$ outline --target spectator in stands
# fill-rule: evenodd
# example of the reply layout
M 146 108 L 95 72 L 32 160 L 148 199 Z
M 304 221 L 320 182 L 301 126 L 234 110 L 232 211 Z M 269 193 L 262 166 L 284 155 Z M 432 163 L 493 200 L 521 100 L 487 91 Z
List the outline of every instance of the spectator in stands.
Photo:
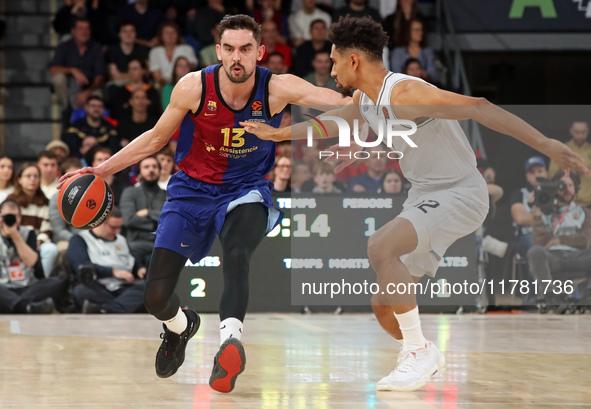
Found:
M 37 236 L 37 244 L 36 249 L 39 250 L 44 273 L 47 278 L 50 274 L 57 256 L 57 247 L 51 242 L 52 232 L 51 226 L 49 222 L 49 213 L 48 200 L 40 188 L 40 184 L 41 172 L 35 163 L 25 162 L 20 168 L 17 174 L 15 190 L 7 199 L 13 200 L 20 205 L 21 225 L 34 229 Z
M 59 183 L 58 173 L 59 175 L 59 166 L 57 158 L 53 152 L 49 151 L 42 151 L 39 155 L 37 164 L 41 172 L 40 188 L 46 197 L 50 199 L 59 192 L 56 188 Z
M 333 17 L 333 21 L 338 21 L 340 17 L 348 15 L 355 18 L 362 18 L 366 16 L 370 17 L 377 22 L 381 24 L 382 20 L 379 11 L 373 8 L 368 6 L 368 0 L 347 0 L 347 6 L 337 9 L 334 13 Z
M 572 139 L 565 143 L 567 146 L 576 153 L 585 159 L 585 166 L 591 166 L 591 143 L 587 142 L 587 138 L 589 134 L 589 124 L 585 121 L 574 121 L 569 129 Z M 582 175 L 580 189 L 575 200 L 576 203 L 584 207 L 587 207 L 591 205 L 591 176 L 587 175 Z M 560 170 L 560 168 L 555 162 L 551 161 L 549 165 L 549 174 L 552 175 Z
M 294 70 L 297 75 L 303 77 L 313 71 L 312 62 L 317 52 L 327 52 L 329 55 L 331 51 L 331 44 L 327 39 L 327 25 L 325 21 L 321 19 L 318 19 L 311 22 L 310 27 L 310 40 L 303 43 L 295 49 Z
M 109 147 L 114 152 L 119 151 L 119 138 L 117 130 L 112 124 L 103 118 L 104 110 L 103 100 L 97 96 L 91 96 L 87 101 L 85 106 L 86 112 L 86 116 L 74 122 L 66 131 L 62 139 L 68 145 L 71 152 L 80 152 L 82 141 L 88 136 L 94 136 L 101 145 Z
M 5 156 L 0 158 L 0 203 L 2 203 L 9 195 L 13 193 L 15 188 L 14 173 L 14 165 L 13 160 Z
M 70 153 L 69 147 L 63 141 L 59 140 L 53 140 L 45 146 L 45 150 L 51 151 L 55 154 L 59 164 L 61 164 L 65 159 L 69 157 Z
M 291 164 L 291 158 L 288 156 L 283 156 L 281 155 L 276 158 L 275 165 L 274 169 L 269 177 L 269 178 L 274 184 L 273 192 L 291 192 L 290 182 L 292 165 Z
M 121 145 L 124 146 L 146 131 L 153 128 L 159 117 L 151 116 L 149 115 L 148 108 L 151 102 L 148 98 L 147 93 L 142 89 L 138 89 L 133 92 L 129 101 L 131 109 L 131 115 L 121 118 L 119 125 L 119 131 L 121 138 Z
M 211 31 L 215 24 L 220 21 L 226 14 L 226 10 L 223 3 L 223 0 L 207 0 L 207 6 L 199 9 L 194 13 L 188 15 L 187 24 L 187 33 L 198 40 L 200 47 L 206 47 L 214 42 L 214 38 Z
M 423 32 L 423 23 L 419 20 L 411 20 L 410 27 L 410 33 L 408 37 L 408 41 L 402 46 L 395 48 L 392 54 L 390 66 L 390 70 L 398 73 L 403 72 L 404 64 L 408 58 L 415 58 L 419 61 L 422 68 L 420 78 L 432 83 L 438 81 L 439 75 L 436 65 L 436 58 L 432 49 L 426 46 L 426 37 Z
M 58 195 L 54 195 L 49 202 L 49 220 L 53 231 L 52 240 L 56 244 L 58 251 L 64 251 L 68 248 L 69 241 L 73 235 L 79 233 L 81 230 L 75 228 L 63 219 L 59 212 L 57 203 L 58 201 Z M 78 159 L 74 158 L 67 158 L 61 165 L 61 173 L 64 174 L 83 168 L 82 162 Z
M 0 204 L 0 234 L 2 238 L 0 242 L 0 312 L 7 313 L 42 313 L 49 314 L 54 311 L 55 301 L 59 300 L 67 289 L 67 283 L 57 278 L 45 278 L 37 249 L 36 235 L 33 229 L 21 225 L 22 218 L 19 204 L 12 200 L 7 200 Z
M 380 179 L 384 174 L 388 163 L 388 159 L 384 153 L 384 149 L 382 145 L 368 150 L 370 157 L 366 160 L 368 168 L 367 172 L 361 174 L 350 179 L 348 185 L 348 192 L 358 192 L 377 193 L 380 186 Z
M 476 238 L 477 244 L 481 246 L 486 253 L 502 258 L 505 256 L 508 247 L 508 243 L 499 240 L 489 234 L 485 235 L 489 230 L 491 224 L 496 215 L 496 203 L 504 196 L 504 191 L 501 186 L 496 184 L 496 173 L 486 160 L 479 158 L 477 161 L 477 166 L 486 182 L 489 198 L 489 211 L 485 220 L 476 232 Z
M 90 22 L 86 19 L 77 19 L 71 31 L 73 38 L 58 45 L 53 59 L 50 65 L 51 80 L 61 106 L 66 112 L 65 117 L 69 117 L 68 108 L 73 107 L 83 107 L 86 103 L 91 94 L 100 94 L 105 74 L 105 64 L 101 46 L 91 39 Z
M 170 147 L 171 146 L 165 145 L 161 150 L 156 153 L 156 157 L 160 165 L 160 173 L 158 182 L 158 186 L 166 192 L 168 183 L 174 172 L 175 165 L 174 158 L 174 153 Z
M 80 159 L 84 167 L 89 166 L 86 160 L 86 156 L 89 151 L 96 146 L 99 145 L 97 138 L 90 135 L 86 135 L 83 140 L 77 155 L 72 156 L 79 159 Z
M 265 45 L 265 52 L 261 61 L 258 62 L 259 65 L 263 65 L 267 63 L 267 60 L 270 54 L 274 52 L 278 52 L 284 56 L 284 64 L 288 70 L 290 69 L 292 64 L 291 49 L 288 45 L 279 42 L 279 34 L 276 23 L 271 20 L 263 23 L 261 29 L 262 45 Z
M 284 64 L 284 58 L 282 54 L 276 51 L 268 55 L 266 64 L 263 65 L 275 74 L 283 74 L 287 73 L 287 68 Z
M 278 142 L 276 146 L 276 150 L 277 156 L 286 156 L 291 158 L 292 156 L 291 141 L 287 140 L 289 141 L 282 141 Z
M 106 39 L 106 30 L 101 29 L 102 21 L 102 13 L 100 9 L 98 0 L 93 0 L 88 2 L 85 0 L 66 0 L 63 5 L 58 11 L 53 22 L 53 28 L 60 37 L 60 40 L 68 40 L 71 36 L 71 30 L 77 18 L 88 18 L 91 24 L 93 38 L 100 42 L 104 43 Z
M 407 75 L 412 76 L 419 78 L 423 75 L 424 70 L 422 68 L 419 60 L 411 57 L 406 60 L 404 64 L 402 69 L 402 73 Z
M 343 191 L 334 184 L 335 180 L 334 169 L 332 165 L 325 162 L 321 161 L 316 163 L 313 170 L 313 178 L 315 186 L 312 190 L 312 193 L 343 193 Z
M 551 181 L 564 181 L 567 189 L 558 193 L 554 211 L 550 214 L 543 214 L 538 206 L 533 206 L 533 231 L 532 236 L 533 246 L 528 250 L 527 255 L 530 271 L 540 284 L 544 280 L 552 280 L 561 276 L 567 278 L 569 273 L 583 271 L 591 275 L 591 251 L 589 247 L 591 243 L 591 210 L 584 208 L 577 204 L 573 200 L 580 185 L 580 179 L 578 173 L 571 170 L 569 176 L 565 175 L 564 171 L 559 171 L 552 176 Z M 558 287 L 555 280 L 545 292 L 538 292 L 539 302 L 550 305 L 562 305 L 567 294 Z
M 284 19 L 281 10 L 280 6 L 276 0 L 257 0 L 257 6 L 253 12 L 253 17 L 257 23 L 262 25 L 267 22 L 271 21 L 274 22 L 277 28 L 279 40 L 282 44 L 286 42 L 283 36 L 284 30 Z
M 302 8 L 291 14 L 289 18 L 290 37 L 294 47 L 298 47 L 306 41 L 310 41 L 312 38 L 310 31 L 311 23 L 317 20 L 321 20 L 325 23 L 325 27 L 329 27 L 332 21 L 330 15 L 316 7 L 317 0 L 303 0 Z
M 208 66 L 217 64 L 220 62 L 217 56 L 216 45 L 220 43 L 219 26 L 219 22 L 211 29 L 211 33 L 214 38 L 214 42 L 211 44 L 206 46 L 201 49 L 199 55 L 199 59 L 200 67 L 204 68 Z
M 291 188 L 294 193 L 301 193 L 302 185 L 306 182 L 312 180 L 312 173 L 307 163 L 302 161 L 296 161 L 293 166 L 293 173 L 291 179 Z
M 196 66 L 198 62 L 192 47 L 184 44 L 179 32 L 179 28 L 174 23 L 166 22 L 161 25 L 158 32 L 158 37 L 161 45 L 153 48 L 150 52 L 149 56 L 150 66 L 150 70 L 157 84 L 162 87 L 167 83 L 172 81 L 173 73 L 173 66 L 176 59 L 182 56 L 188 60 L 192 68 Z
M 161 110 L 160 95 L 156 89 L 146 81 L 147 67 L 144 60 L 132 59 L 129 63 L 128 71 L 130 80 L 127 84 L 117 89 L 116 97 L 112 104 L 111 116 L 116 119 L 120 119 L 131 116 L 132 112 L 130 101 L 133 92 L 137 90 L 144 90 L 150 103 L 148 106 L 148 115 L 155 117 L 159 117 Z
M 123 190 L 130 185 L 130 177 L 129 179 L 130 168 L 121 171 L 104 179 L 111 188 L 113 192 L 115 206 L 119 204 Z M 112 156 L 112 151 L 107 147 L 97 145 L 89 150 L 85 156 L 89 166 L 96 167 L 108 159 Z
M 340 93 L 340 89 L 337 86 L 337 82 L 331 76 L 332 61 L 330 59 L 330 54 L 320 50 L 315 56 L 312 62 L 312 64 L 314 71 L 303 78 L 312 84 L 319 87 L 325 87 Z
M 399 171 L 395 169 L 387 169 L 384 173 L 380 179 L 378 193 L 393 194 L 397 194 L 402 192 L 403 188 L 403 184 L 402 177 Z
M 525 168 L 526 186 L 516 191 L 511 195 L 510 202 L 510 208 L 516 239 L 516 250 L 521 256 L 525 257 L 529 249 L 532 245 L 532 227 L 534 219 L 533 214 L 533 209 L 528 205 L 534 201 L 533 189 L 540 184 L 539 178 L 546 181 L 548 177 L 545 160 L 537 155 L 528 159 L 525 164 Z
M 175 86 L 182 77 L 192 71 L 192 67 L 188 59 L 184 57 L 180 57 L 176 59 L 174 64 L 172 81 L 168 83 L 162 88 L 161 93 L 161 101 L 163 111 L 167 107 L 170 101 L 170 97 Z
M 111 215 L 103 224 L 92 230 L 82 232 L 72 237 L 67 253 L 67 259 L 78 274 L 80 283 L 73 290 L 73 295 L 78 305 L 82 306 L 82 313 L 133 313 L 142 309 L 145 284 L 143 280 L 147 270 L 131 254 L 127 241 L 119 232 L 122 225 L 122 213 L 116 206 Z
M 157 30 L 163 19 L 162 13 L 158 10 L 149 6 L 149 0 L 135 0 L 134 4 L 129 4 L 121 8 L 118 16 L 120 21 L 129 20 L 135 23 L 137 30 L 135 43 L 150 48 L 154 47 L 158 44 L 158 40 L 156 36 Z
M 383 25 L 384 29 L 389 37 L 388 47 L 393 48 L 397 46 L 402 46 L 407 43 L 407 36 L 410 32 L 410 22 L 415 19 L 422 19 L 422 16 L 418 9 L 417 0 L 398 0 L 394 13 L 385 18 Z
M 158 186 L 161 166 L 155 156 L 150 156 L 139 161 L 139 173 L 140 185 L 126 188 L 123 192 L 120 204 L 123 220 L 123 225 L 126 229 L 126 236 L 129 242 L 130 249 L 135 258 L 141 262 L 152 253 L 155 239 L 154 234 L 162 208 L 167 199 L 166 192 Z
M 131 80 L 128 69 L 129 63 L 133 60 L 143 61 L 144 67 L 149 55 L 149 48 L 145 46 L 136 43 L 136 35 L 137 29 L 135 23 L 131 20 L 123 20 L 119 23 L 118 30 L 119 42 L 108 47 L 106 54 L 106 61 L 110 79 L 116 86 L 122 86 Z

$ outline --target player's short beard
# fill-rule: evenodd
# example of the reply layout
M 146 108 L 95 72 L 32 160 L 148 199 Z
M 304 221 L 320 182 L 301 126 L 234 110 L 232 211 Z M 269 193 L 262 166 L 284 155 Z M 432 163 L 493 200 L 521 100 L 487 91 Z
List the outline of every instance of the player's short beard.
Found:
M 345 97 L 351 97 L 353 94 L 354 90 L 352 87 L 343 85 L 337 81 L 338 88 L 340 89 L 341 94 Z
M 228 71 L 224 66 L 224 70 L 229 80 L 234 83 L 243 83 L 247 81 L 254 72 L 254 68 L 249 74 L 246 70 L 244 66 L 239 63 L 234 63 L 230 68 Z M 233 75 L 231 71 L 236 65 L 242 69 L 242 75 L 238 76 Z

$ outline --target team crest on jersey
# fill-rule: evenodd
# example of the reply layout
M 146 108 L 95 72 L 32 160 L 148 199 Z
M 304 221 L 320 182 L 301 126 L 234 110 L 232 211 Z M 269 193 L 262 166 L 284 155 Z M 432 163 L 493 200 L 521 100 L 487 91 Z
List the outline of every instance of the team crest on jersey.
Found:
M 385 119 L 390 119 L 389 113 L 386 107 L 383 107 L 382 109 Z
M 217 109 L 217 105 L 215 101 L 213 101 L 209 100 L 208 103 L 207 108 L 211 111 L 216 111 Z
M 260 117 L 263 115 L 262 110 L 262 102 L 259 100 L 257 100 L 253 102 L 252 106 L 252 110 L 251 115 L 254 117 Z

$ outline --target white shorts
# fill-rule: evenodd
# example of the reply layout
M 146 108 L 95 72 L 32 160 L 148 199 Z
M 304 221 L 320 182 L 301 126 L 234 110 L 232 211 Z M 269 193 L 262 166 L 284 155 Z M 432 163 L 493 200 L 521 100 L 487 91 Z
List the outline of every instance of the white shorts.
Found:
M 408 220 L 412 223 L 416 231 L 418 239 L 417 248 L 412 252 L 400 258 L 413 276 L 420 277 L 425 274 L 434 277 L 441 259 L 450 245 L 460 238 L 474 232 L 485 220 L 489 207 L 488 193 L 484 179 L 479 174 L 477 178 L 472 178 L 457 185 L 446 189 L 427 192 L 411 189 L 409 196 L 403 206 L 403 210 L 399 216 Z

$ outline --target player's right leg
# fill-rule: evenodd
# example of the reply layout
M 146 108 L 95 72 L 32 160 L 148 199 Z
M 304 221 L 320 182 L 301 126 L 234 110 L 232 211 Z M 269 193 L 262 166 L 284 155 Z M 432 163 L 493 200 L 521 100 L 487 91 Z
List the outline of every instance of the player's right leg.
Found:
M 417 277 L 413 277 L 401 260 L 402 256 L 425 246 L 424 238 L 420 237 L 410 220 L 399 217 L 388 223 L 374 234 L 368 242 L 368 254 L 377 275 L 377 281 L 380 287 L 379 291 L 372 299 L 372 305 L 383 328 L 397 339 L 398 330 L 403 339 L 403 348 L 399 355 L 397 367 L 392 373 L 377 383 L 378 390 L 393 390 L 402 391 L 415 390 L 423 386 L 428 380 L 444 363 L 444 358 L 435 345 L 425 340 L 422 333 L 415 293 L 411 291 L 389 294 L 389 285 L 405 284 L 405 288 L 411 288 L 410 284 L 417 281 Z M 388 317 L 388 310 L 392 311 L 392 317 Z
M 187 261 L 187 257 L 181 254 L 165 248 L 154 248 L 146 281 L 144 300 L 147 310 L 158 319 L 163 322 L 164 331 L 161 335 L 162 343 L 157 353 L 155 366 L 157 375 L 163 378 L 169 377 L 175 374 L 184 361 L 186 344 L 196 333 L 200 324 L 200 318 L 197 313 L 189 309 L 184 310 L 180 309 L 180 301 L 174 291 L 182 269 Z

